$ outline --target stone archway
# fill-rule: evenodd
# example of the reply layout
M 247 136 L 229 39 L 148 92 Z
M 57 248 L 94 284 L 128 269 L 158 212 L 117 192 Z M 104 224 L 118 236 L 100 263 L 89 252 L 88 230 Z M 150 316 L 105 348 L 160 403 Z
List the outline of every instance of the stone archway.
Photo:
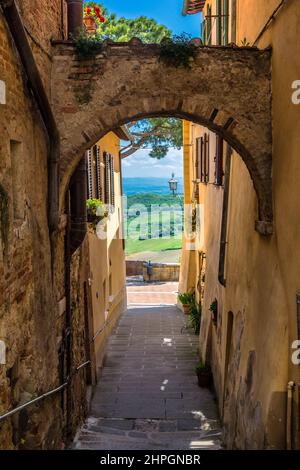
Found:
M 266 235 L 272 231 L 272 182 L 271 177 L 272 163 L 271 86 L 271 51 L 245 47 L 210 47 L 198 46 L 197 55 L 190 69 L 168 67 L 159 60 L 159 45 L 143 45 L 139 40 L 134 39 L 127 43 L 104 43 L 101 53 L 90 59 L 80 60 L 76 54 L 75 44 L 71 42 L 56 43 L 54 47 L 52 86 L 52 101 L 61 137 L 61 159 L 60 163 L 61 191 L 61 200 L 70 177 L 85 150 L 109 131 L 131 121 L 146 117 L 167 115 L 187 119 L 203 125 L 220 135 L 240 154 L 250 173 L 258 199 L 258 213 L 257 230 Z

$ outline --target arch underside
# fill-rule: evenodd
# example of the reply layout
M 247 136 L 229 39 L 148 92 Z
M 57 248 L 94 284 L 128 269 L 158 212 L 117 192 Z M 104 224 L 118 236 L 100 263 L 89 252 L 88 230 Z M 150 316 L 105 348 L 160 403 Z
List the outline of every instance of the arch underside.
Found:
M 71 175 L 85 150 L 95 143 L 108 132 L 130 122 L 149 117 L 170 116 L 188 120 L 201 125 L 221 136 L 242 158 L 251 176 L 258 201 L 258 213 L 257 230 L 264 234 L 270 234 L 272 230 L 272 182 L 271 178 L 272 158 L 271 104 L 269 55 L 259 54 L 254 55 L 252 50 L 241 56 L 233 50 L 230 73 L 221 58 L 219 49 L 211 62 L 210 54 L 205 51 L 205 55 L 191 71 L 171 69 L 161 65 L 155 56 L 136 57 L 131 55 L 127 57 L 115 55 L 93 62 L 87 72 L 87 64 L 78 63 L 74 57 L 71 60 L 71 70 L 76 70 L 75 74 L 64 75 L 64 84 L 69 84 L 64 90 L 66 102 L 63 107 L 55 100 L 60 129 L 62 158 L 60 163 L 61 195 L 63 195 Z M 83 104 L 78 98 L 85 90 L 89 95 L 89 101 Z M 60 83 L 59 71 L 54 82 L 58 88 Z M 215 66 L 217 70 L 211 70 Z

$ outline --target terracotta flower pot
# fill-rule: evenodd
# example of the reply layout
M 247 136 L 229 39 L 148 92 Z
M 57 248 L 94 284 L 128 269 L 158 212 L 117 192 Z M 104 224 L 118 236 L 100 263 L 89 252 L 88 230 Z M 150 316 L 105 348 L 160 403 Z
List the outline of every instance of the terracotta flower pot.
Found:
M 183 304 L 182 307 L 183 307 L 183 311 L 185 315 L 190 315 L 190 308 L 188 304 Z
M 92 34 L 96 33 L 96 21 L 94 17 L 90 16 L 85 16 L 83 19 L 83 20 L 85 27 L 86 31 L 88 34 Z
M 200 371 L 197 371 L 198 383 L 199 386 L 205 388 L 209 387 L 211 383 L 212 379 L 212 374 L 210 370 L 204 370 Z

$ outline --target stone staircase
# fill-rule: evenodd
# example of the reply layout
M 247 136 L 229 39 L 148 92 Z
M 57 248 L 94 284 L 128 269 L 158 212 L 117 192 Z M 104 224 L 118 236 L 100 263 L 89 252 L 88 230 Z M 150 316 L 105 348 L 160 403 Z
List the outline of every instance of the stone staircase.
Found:
M 78 433 L 73 444 L 74 449 L 121 450 L 167 450 L 220 449 L 221 432 L 216 405 L 212 391 L 198 387 L 194 368 L 197 360 L 198 337 L 190 330 L 182 329 L 185 325 L 185 317 L 176 307 L 160 307 L 131 308 L 124 314 L 109 341 L 106 358 L 100 380 L 95 390 L 88 419 Z

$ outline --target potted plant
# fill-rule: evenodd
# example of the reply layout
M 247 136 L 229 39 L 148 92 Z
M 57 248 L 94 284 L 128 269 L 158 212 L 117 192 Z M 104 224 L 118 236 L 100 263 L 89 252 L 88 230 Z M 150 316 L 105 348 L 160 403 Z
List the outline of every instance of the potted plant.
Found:
M 199 335 L 200 331 L 201 315 L 201 304 L 198 304 L 194 298 L 193 302 L 190 303 L 189 308 L 189 314 L 190 312 L 189 318 L 189 322 L 191 327 L 193 328 L 196 335 Z
M 87 221 L 93 229 L 95 232 L 97 226 L 99 222 L 107 218 L 108 216 L 108 211 L 106 206 L 101 200 L 93 198 L 94 199 L 88 199 L 86 203 L 87 209 Z
M 86 32 L 89 34 L 95 34 L 97 29 L 97 20 L 101 23 L 105 22 L 105 18 L 102 16 L 100 7 L 96 6 L 92 6 L 94 7 L 87 7 L 84 11 L 84 15 L 83 20 L 85 27 Z
M 194 293 L 181 293 L 178 295 L 178 299 L 181 303 L 183 308 L 183 311 L 185 315 L 189 315 L 190 313 L 190 306 L 194 301 Z
M 200 361 L 197 365 L 195 369 L 198 379 L 198 385 L 201 387 L 209 387 L 211 383 L 212 379 L 212 375 L 210 366 Z
M 210 306 L 209 310 L 211 311 L 212 315 L 212 321 L 216 324 L 217 324 L 218 312 L 218 303 L 217 299 L 215 299 Z

